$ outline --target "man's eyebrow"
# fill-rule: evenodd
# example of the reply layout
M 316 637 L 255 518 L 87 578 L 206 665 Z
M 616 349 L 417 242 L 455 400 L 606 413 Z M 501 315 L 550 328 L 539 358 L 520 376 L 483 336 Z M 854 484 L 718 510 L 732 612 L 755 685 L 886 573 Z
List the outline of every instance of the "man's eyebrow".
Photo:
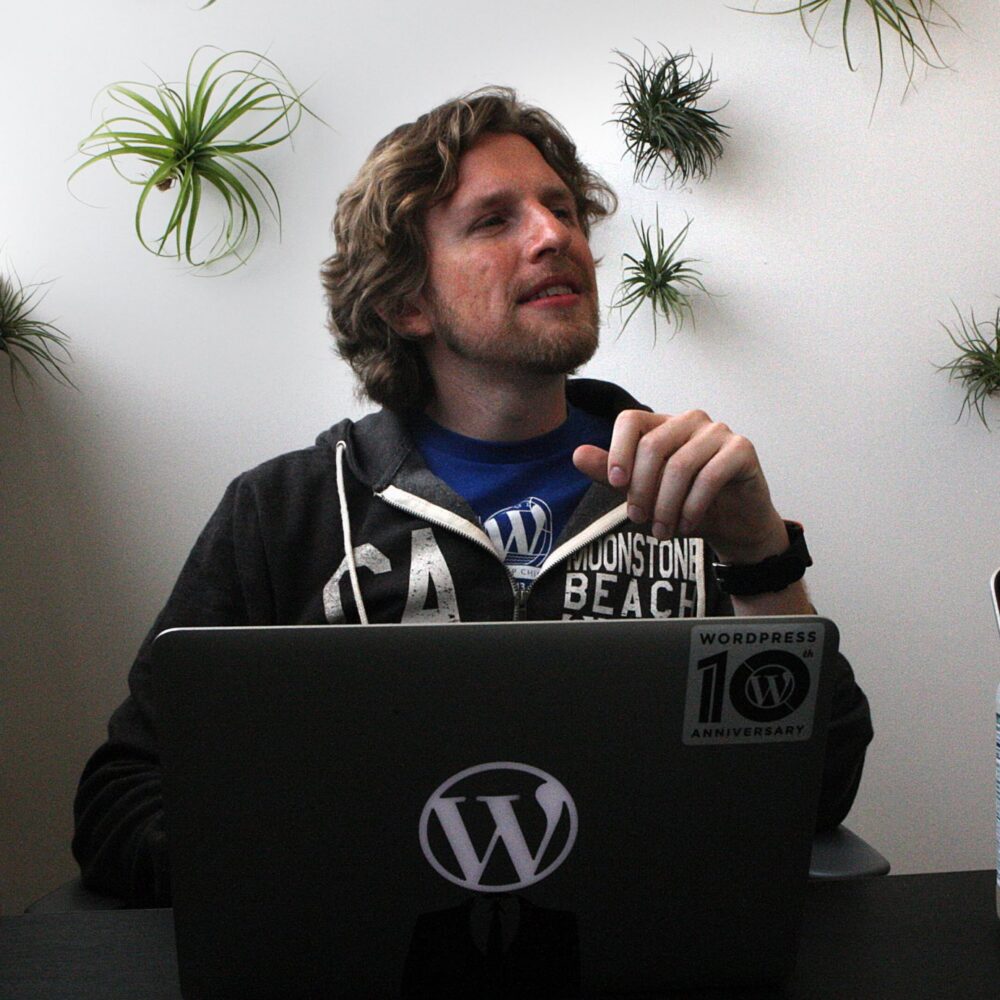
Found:
M 457 206 L 462 214 L 473 215 L 508 204 L 518 199 L 518 192 L 512 188 L 500 188 L 478 197 L 474 197 L 464 204 Z M 573 194 L 563 185 L 554 184 L 544 188 L 540 193 L 540 200 L 546 203 L 562 201 L 574 204 Z

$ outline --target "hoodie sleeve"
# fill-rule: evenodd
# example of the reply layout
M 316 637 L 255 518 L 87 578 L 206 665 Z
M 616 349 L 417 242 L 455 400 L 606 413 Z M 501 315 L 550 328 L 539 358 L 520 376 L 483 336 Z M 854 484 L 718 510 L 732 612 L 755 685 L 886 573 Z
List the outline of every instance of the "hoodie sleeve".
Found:
M 822 785 L 816 823 L 817 830 L 830 829 L 844 821 L 852 806 L 859 787 L 867 748 L 873 737 L 873 728 L 868 700 L 856 681 L 850 662 L 839 651 L 835 663 L 836 677 L 828 733 Z M 719 589 L 713 572 L 706 572 L 708 589 L 706 615 L 728 617 L 734 614 L 731 600 Z M 715 558 L 709 549 L 708 564 Z
M 818 810 L 816 826 L 818 830 L 836 827 L 845 819 L 854 801 L 860 783 L 867 747 L 874 736 L 868 699 L 856 682 L 850 663 L 838 652 L 836 665 L 837 675 L 828 730 L 822 789 Z
M 170 905 L 170 873 L 164 826 L 161 778 L 150 677 L 152 640 L 164 629 L 181 626 L 239 625 L 249 623 L 266 624 L 273 618 L 267 574 L 252 492 L 233 481 L 193 548 L 167 602 L 140 649 L 129 675 L 129 696 L 110 718 L 107 741 L 93 754 L 83 771 L 74 804 L 75 831 L 72 846 L 85 886 L 120 898 L 131 905 Z

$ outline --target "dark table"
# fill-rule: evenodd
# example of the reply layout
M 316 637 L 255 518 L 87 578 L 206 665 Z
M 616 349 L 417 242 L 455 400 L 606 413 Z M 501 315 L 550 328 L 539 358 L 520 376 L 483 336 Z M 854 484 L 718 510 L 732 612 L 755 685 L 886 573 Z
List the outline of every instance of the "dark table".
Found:
M 769 995 L 788 1000 L 1000 1000 L 1000 922 L 995 915 L 995 874 L 992 870 L 890 877 L 849 882 L 815 883 L 809 888 L 799 956 L 794 978 L 782 992 Z M 174 951 L 172 910 L 106 910 L 17 916 L 0 919 L 0 999 L 5 1000 L 161 1000 L 180 998 Z

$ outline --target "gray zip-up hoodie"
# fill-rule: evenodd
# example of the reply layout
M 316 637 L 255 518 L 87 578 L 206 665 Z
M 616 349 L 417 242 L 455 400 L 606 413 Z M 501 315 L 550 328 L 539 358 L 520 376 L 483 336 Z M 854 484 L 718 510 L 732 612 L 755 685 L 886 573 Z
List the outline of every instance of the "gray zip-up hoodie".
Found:
M 109 720 L 108 739 L 87 762 L 76 797 L 73 849 L 87 885 L 138 905 L 170 903 L 169 868 L 150 677 L 152 640 L 166 628 L 189 626 L 482 621 L 573 618 L 713 616 L 732 614 L 731 602 L 715 586 L 710 553 L 700 538 L 658 541 L 647 527 L 629 523 L 621 494 L 597 483 L 589 488 L 527 591 L 515 586 L 507 567 L 467 503 L 426 468 L 401 416 L 385 409 L 355 422 L 343 421 L 321 435 L 314 446 L 275 458 L 234 479 L 197 541 L 164 608 L 139 651 L 129 677 L 130 694 Z M 853 803 L 872 730 L 868 705 L 846 660 L 840 657 L 818 826 L 839 824 Z M 613 418 L 623 409 L 639 406 L 626 392 L 610 384 L 581 379 L 568 382 L 567 396 L 576 407 Z

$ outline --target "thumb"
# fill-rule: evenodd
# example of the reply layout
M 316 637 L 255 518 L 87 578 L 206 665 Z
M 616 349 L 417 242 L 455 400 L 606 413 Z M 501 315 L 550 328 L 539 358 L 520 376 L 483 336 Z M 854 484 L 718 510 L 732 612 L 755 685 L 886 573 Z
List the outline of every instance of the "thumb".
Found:
M 603 484 L 609 484 L 608 471 L 608 465 L 609 455 L 608 451 L 593 445 L 580 445 L 573 453 L 573 463 L 578 470 L 596 482 Z

